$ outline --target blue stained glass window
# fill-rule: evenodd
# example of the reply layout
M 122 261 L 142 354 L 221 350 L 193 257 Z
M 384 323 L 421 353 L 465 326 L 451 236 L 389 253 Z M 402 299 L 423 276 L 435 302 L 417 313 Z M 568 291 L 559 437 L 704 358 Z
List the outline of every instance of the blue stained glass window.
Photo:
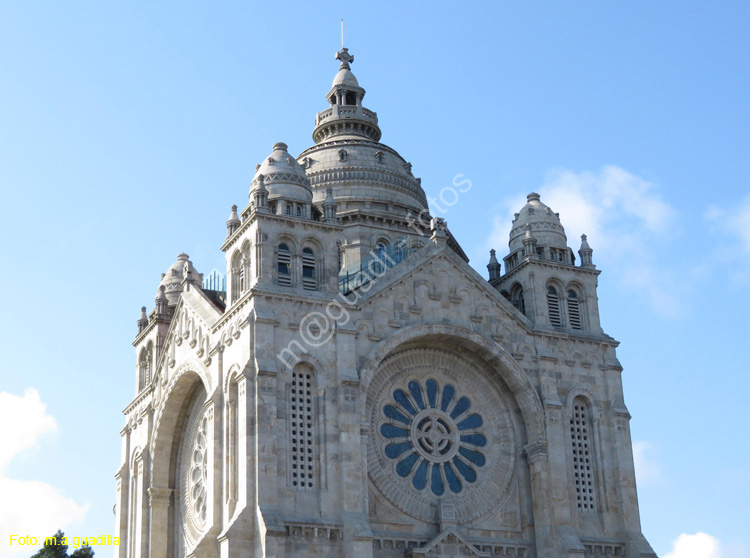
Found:
M 444 386 L 442 395 L 441 408 L 442 411 L 447 412 L 449 406 L 455 394 L 455 389 L 452 385 L 448 384 Z
M 470 434 L 468 435 L 462 435 L 460 438 L 461 441 L 470 444 L 480 447 L 484 447 L 486 444 L 486 439 L 484 435 L 480 434 Z
M 385 451 L 386 456 L 390 458 L 394 459 L 398 457 L 406 451 L 412 448 L 411 442 L 401 442 L 399 443 L 393 443 L 386 446 Z
M 443 481 L 440 470 L 440 466 L 437 464 L 433 464 L 432 470 L 431 489 L 434 494 L 439 496 L 444 493 L 444 488 Z
M 438 387 L 437 382 L 433 379 L 428 379 L 426 383 L 426 390 L 430 408 L 436 408 L 437 406 L 436 399 L 437 401 L 437 391 Z
M 484 466 L 485 462 L 485 458 L 483 454 L 474 450 L 469 449 L 465 447 L 460 447 L 458 451 L 462 455 L 467 459 L 474 464 L 478 466 Z
M 385 457 L 396 461 L 396 474 L 410 480 L 413 487 L 419 491 L 427 490 L 436 496 L 444 495 L 447 485 L 453 493 L 458 494 L 463 490 L 464 482 L 473 483 L 478 479 L 477 469 L 486 465 L 486 456 L 476 449 L 487 445 L 487 439 L 483 433 L 473 431 L 483 426 L 483 420 L 479 413 L 467 414 L 472 405 L 467 396 L 456 399 L 456 388 L 449 384 L 442 385 L 436 380 L 431 378 L 423 382 L 415 378 L 408 382 L 408 391 L 400 389 L 393 390 L 393 400 L 382 407 L 382 413 L 388 421 L 380 426 L 381 435 L 393 441 L 384 446 L 383 452 Z
M 454 408 L 450 415 L 450 417 L 455 419 L 469 409 L 471 405 L 469 400 L 465 397 L 461 397 Z
M 409 431 L 405 429 L 394 426 L 390 424 L 384 424 L 381 428 L 381 432 L 385 437 L 390 438 L 395 438 L 406 437 L 409 435 Z
M 457 493 L 461 492 L 462 488 L 462 483 L 449 463 L 444 463 L 444 469 L 449 486 L 452 492 Z
M 387 417 L 407 425 L 410 423 L 410 419 L 394 407 L 391 405 L 386 405 L 384 409 L 384 413 Z
M 418 490 L 421 490 L 425 488 L 427 481 L 428 463 L 426 460 L 422 460 L 422 461 L 418 467 L 412 482 L 414 487 Z
M 411 381 L 408 385 L 409 390 L 420 409 L 424 409 L 425 407 L 423 399 L 421 387 L 419 383 L 415 381 Z
M 396 470 L 399 475 L 403 477 L 408 476 L 412 469 L 414 465 L 417 461 L 418 457 L 417 453 L 414 452 L 398 463 Z
M 456 425 L 459 430 L 464 430 L 481 427 L 483 422 L 481 416 L 477 414 L 473 414 Z
M 394 392 L 393 396 L 395 401 L 403 408 L 412 415 L 416 415 L 417 413 L 411 402 L 403 390 L 398 389 Z
M 461 475 L 470 483 L 476 481 L 476 472 L 464 462 L 457 456 L 453 457 L 453 462 Z

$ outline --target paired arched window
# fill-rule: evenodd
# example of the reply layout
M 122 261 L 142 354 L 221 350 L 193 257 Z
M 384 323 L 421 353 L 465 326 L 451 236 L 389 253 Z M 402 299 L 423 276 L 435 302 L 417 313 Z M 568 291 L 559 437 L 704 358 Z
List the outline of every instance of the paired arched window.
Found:
M 302 276 L 303 288 L 307 290 L 315 290 L 317 287 L 316 263 L 314 251 L 310 248 L 305 247 L 302 251 Z
M 596 493 L 594 465 L 593 430 L 593 423 L 589 407 L 586 400 L 582 396 L 574 397 L 570 421 L 570 438 L 572 454 L 574 482 L 576 494 L 576 505 L 579 510 L 585 512 L 594 512 L 596 508 Z
M 580 302 L 577 292 L 572 289 L 568 289 L 567 294 L 568 317 L 571 328 L 581 330 L 582 328 L 582 320 Z
M 291 264 L 291 254 L 289 248 L 284 242 L 278 245 L 277 263 L 278 285 L 292 287 Z
M 522 286 L 518 283 L 516 283 L 512 286 L 510 295 L 511 297 L 511 303 L 520 311 L 525 315 L 525 304 L 523 290 Z
M 560 301 L 557 289 L 553 286 L 547 286 L 547 299 L 549 315 L 550 325 L 557 327 L 562 327 L 562 322 L 560 308 Z
M 289 483 L 294 490 L 308 491 L 316 489 L 318 481 L 317 446 L 317 419 L 315 377 L 311 368 L 304 364 L 300 364 L 293 369 L 289 392 L 288 430 L 290 464 L 289 471 Z
M 138 365 L 138 391 L 142 390 L 147 386 L 151 378 L 152 356 L 152 344 L 150 341 L 148 345 L 141 350 Z
M 241 249 L 237 251 L 232 255 L 230 274 L 231 302 L 235 302 L 243 294 L 249 289 L 251 275 L 250 256 L 250 247 L 247 242 Z

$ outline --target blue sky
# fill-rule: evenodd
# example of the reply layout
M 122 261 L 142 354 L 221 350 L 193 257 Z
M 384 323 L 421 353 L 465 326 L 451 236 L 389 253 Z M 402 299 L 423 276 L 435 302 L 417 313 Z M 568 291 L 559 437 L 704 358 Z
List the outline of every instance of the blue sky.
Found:
M 5 357 L 0 373 L 0 486 L 7 497 L 0 499 L 0 553 L 15 556 L 5 545 L 9 533 L 42 535 L 61 527 L 72 535 L 94 536 L 113 532 L 114 475 L 119 463 L 120 412 L 134 395 L 135 354 L 131 346 L 141 305 L 151 308 L 160 276 L 183 250 L 204 274 L 223 266 L 221 245 L 231 204 L 245 205 L 255 163 L 269 155 L 273 142 L 284 141 L 295 155 L 311 144 L 314 114 L 327 106 L 324 96 L 338 67 L 332 56 L 339 47 L 339 17 L 346 19 L 346 43 L 356 58 L 352 68 L 367 93 L 364 105 L 378 113 L 385 143 L 399 150 L 434 197 L 460 173 L 474 185 L 443 216 L 482 275 L 491 246 L 505 255 L 511 216 L 533 190 L 560 215 L 574 250 L 585 231 L 600 269 L 599 294 L 603 327 L 617 339 L 636 452 L 643 530 L 659 554 L 679 558 L 733 558 L 750 556 L 750 450 L 745 442 L 750 368 L 746 354 L 750 283 L 750 77 L 746 26 L 750 9 L 745 2 L 438 2 L 328 3 L 172 2 L 6 2 L 0 3 L 0 189 L 0 224 L 4 321 L 0 325 Z

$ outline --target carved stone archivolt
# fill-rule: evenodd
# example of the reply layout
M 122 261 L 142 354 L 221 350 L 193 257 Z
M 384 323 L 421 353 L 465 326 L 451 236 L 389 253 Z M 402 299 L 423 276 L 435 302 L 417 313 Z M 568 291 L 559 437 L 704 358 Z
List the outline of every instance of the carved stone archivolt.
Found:
M 371 436 L 368 451 L 368 468 L 372 481 L 384 496 L 405 513 L 423 521 L 435 522 L 437 502 L 452 503 L 458 523 L 478 518 L 503 502 L 508 494 L 515 462 L 515 434 L 508 403 L 507 389 L 490 380 L 486 372 L 470 361 L 450 352 L 429 348 L 416 348 L 399 352 L 383 361 L 373 377 L 367 400 Z
M 179 540 L 186 550 L 192 548 L 206 529 L 209 492 L 208 485 L 208 468 L 212 466 L 208 450 L 208 445 L 211 419 L 210 412 L 205 407 L 206 391 L 201 387 L 192 397 L 186 416 L 185 428 L 183 430 L 178 452 L 176 487 L 177 493 L 176 498 L 178 515 L 177 526 Z

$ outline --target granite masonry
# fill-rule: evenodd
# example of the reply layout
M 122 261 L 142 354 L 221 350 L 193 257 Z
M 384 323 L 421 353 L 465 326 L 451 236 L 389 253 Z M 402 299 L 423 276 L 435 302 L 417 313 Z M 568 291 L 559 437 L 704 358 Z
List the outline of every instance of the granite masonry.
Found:
M 509 252 L 501 264 L 492 250 L 485 278 L 475 271 L 443 220 L 430 216 L 425 193 L 409 162 L 382 142 L 376 113 L 363 107 L 365 92 L 351 71 L 353 56 L 344 48 L 336 56 L 340 66 L 313 130 L 314 145 L 295 157 L 279 142 L 257 167 L 244 210 L 233 206 L 226 227 L 226 279 L 202 277 L 185 253 L 162 275 L 152 311 L 142 309 L 135 341 L 135 397 L 125 410 L 121 465 L 116 475 L 116 533 L 122 542 L 115 554 L 121 558 L 400 557 L 493 556 L 539 558 L 604 556 L 651 557 L 655 554 L 641 533 L 629 425 L 615 340 L 603 332 L 598 314 L 597 270 L 585 235 L 576 253 L 570 248 L 559 216 L 533 192 L 510 225 Z

